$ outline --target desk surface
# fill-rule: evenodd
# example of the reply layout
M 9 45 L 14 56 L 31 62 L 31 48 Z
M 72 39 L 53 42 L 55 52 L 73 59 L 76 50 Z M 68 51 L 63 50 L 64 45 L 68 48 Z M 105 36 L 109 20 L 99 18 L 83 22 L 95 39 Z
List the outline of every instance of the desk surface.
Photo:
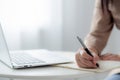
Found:
M 2 63 L 0 61 L 0 77 L 10 78 L 14 78 L 29 79 L 53 79 L 51 78 L 56 79 L 58 79 L 65 78 L 63 79 L 68 78 L 78 78 L 83 77 L 87 76 L 86 77 L 91 75 L 95 73 L 92 72 L 89 72 L 85 71 L 75 70 L 64 68 L 57 67 L 53 66 L 39 67 L 33 68 L 23 69 L 19 69 L 15 70 L 17 69 L 12 69 L 8 67 Z M 64 53 L 64 56 L 68 57 L 68 53 L 70 55 L 73 55 L 73 59 L 74 57 L 74 53 L 66 52 L 55 52 L 58 53 L 62 53 L 62 56 Z

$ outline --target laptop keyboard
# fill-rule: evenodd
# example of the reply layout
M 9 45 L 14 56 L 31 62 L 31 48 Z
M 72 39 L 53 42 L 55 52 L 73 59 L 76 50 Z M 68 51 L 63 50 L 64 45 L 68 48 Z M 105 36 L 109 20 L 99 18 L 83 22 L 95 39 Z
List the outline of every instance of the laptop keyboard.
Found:
M 20 53 L 16 54 L 12 54 L 12 58 L 13 62 L 15 62 L 17 64 L 28 64 L 41 63 L 45 63 L 45 61 L 40 60 L 31 56 L 31 55 L 24 53 L 26 54 L 20 54 L 22 53 L 18 54 Z

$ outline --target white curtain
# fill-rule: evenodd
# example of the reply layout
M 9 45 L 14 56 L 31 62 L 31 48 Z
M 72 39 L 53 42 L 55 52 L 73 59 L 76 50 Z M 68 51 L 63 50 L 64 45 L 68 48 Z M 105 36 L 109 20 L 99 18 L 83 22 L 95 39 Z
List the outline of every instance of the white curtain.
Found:
M 61 25 L 62 13 L 61 6 L 62 1 L 60 0 L 0 0 L 0 22 L 4 30 L 6 39 L 8 44 L 9 48 L 13 50 L 16 49 L 36 49 L 41 48 L 54 49 L 61 49 Z
M 46 49 L 55 50 L 72 51 L 76 51 L 80 46 L 79 42 L 77 41 L 76 36 L 80 36 L 83 40 L 85 36 L 86 36 L 90 29 L 91 22 L 93 13 L 94 5 L 95 0 L 0 0 L 0 23 L 1 23 L 3 28 L 4 28 L 5 35 L 9 48 L 13 50 L 16 49 Z M 108 43 L 107 48 L 106 46 L 106 51 L 115 52 L 115 51 L 118 52 L 120 51 L 119 46 L 119 38 L 120 37 L 116 36 L 119 32 L 119 31 L 115 29 L 112 34 Z

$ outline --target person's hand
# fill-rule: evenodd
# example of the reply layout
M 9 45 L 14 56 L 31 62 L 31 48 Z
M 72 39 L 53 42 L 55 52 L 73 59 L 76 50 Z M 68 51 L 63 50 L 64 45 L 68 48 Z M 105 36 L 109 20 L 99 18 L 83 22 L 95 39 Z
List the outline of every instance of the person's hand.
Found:
M 80 67 L 85 68 L 97 68 L 96 64 L 99 59 L 99 57 L 97 51 L 94 49 L 89 49 L 91 53 L 93 56 L 93 57 L 86 53 L 86 51 L 82 48 L 80 48 L 76 53 L 75 57 L 77 65 Z
M 100 58 L 102 59 L 100 60 L 111 60 L 116 61 L 120 61 L 120 55 L 117 54 L 107 53 L 103 55 L 102 54 Z

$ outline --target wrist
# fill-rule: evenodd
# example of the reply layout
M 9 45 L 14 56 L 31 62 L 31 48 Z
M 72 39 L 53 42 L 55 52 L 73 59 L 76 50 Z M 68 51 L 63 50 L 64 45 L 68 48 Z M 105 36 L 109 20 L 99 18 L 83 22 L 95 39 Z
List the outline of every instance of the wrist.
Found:
M 89 47 L 88 45 L 88 49 L 93 52 L 97 55 L 99 56 L 100 55 L 98 50 L 96 48 L 92 47 Z

